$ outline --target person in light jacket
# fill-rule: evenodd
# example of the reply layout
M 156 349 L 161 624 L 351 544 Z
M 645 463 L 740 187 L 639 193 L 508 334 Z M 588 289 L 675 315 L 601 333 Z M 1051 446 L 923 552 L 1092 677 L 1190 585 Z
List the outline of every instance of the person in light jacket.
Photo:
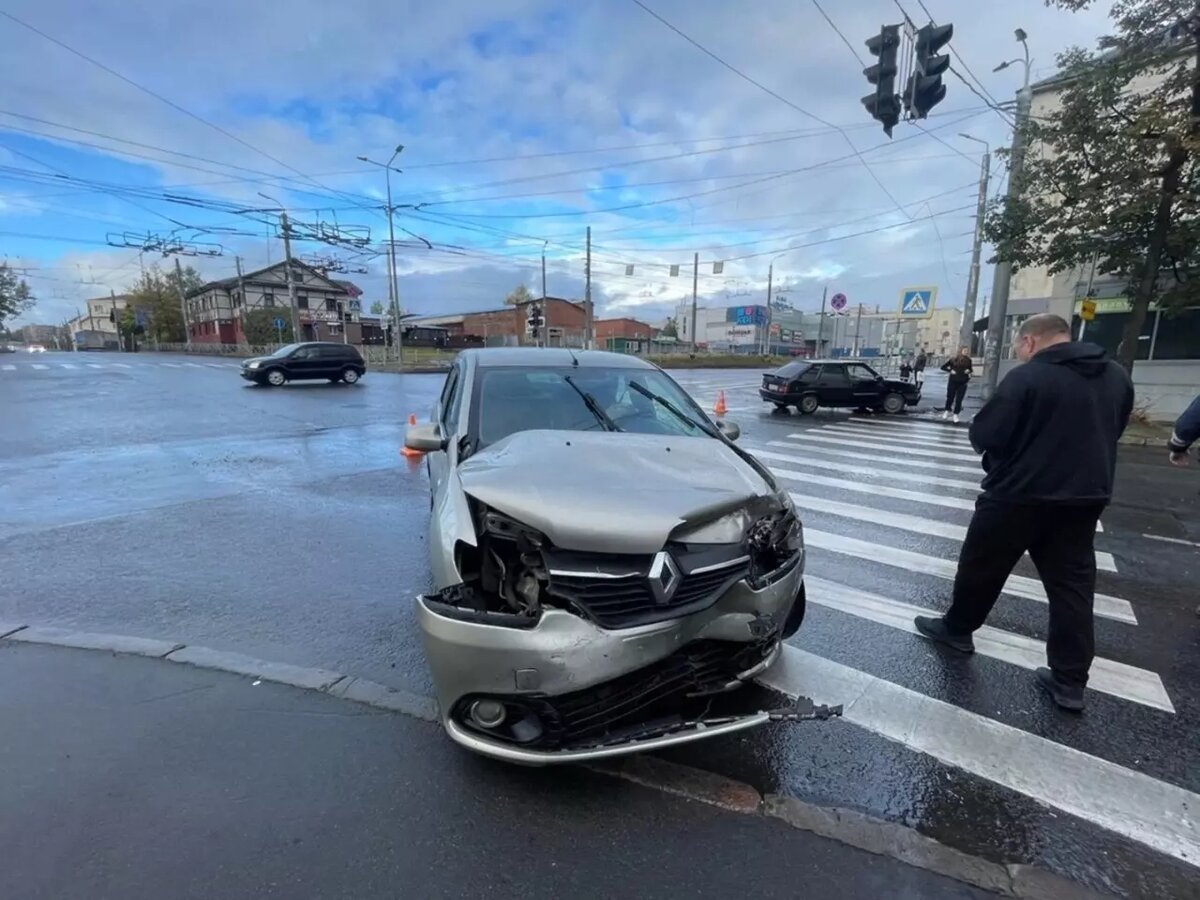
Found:
M 973 372 L 973 364 L 967 347 L 963 346 L 959 350 L 957 355 L 949 359 L 941 366 L 941 370 L 949 373 L 945 409 L 942 419 L 947 420 L 953 416 L 953 422 L 958 423 L 968 383 Z

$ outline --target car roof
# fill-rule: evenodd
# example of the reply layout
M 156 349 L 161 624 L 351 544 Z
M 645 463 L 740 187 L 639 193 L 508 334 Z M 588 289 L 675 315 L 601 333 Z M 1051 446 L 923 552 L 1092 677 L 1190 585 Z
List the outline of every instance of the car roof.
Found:
M 635 356 L 615 352 L 561 348 L 501 347 L 497 348 L 475 348 L 462 350 L 460 355 L 467 361 L 479 367 L 526 367 L 530 368 L 579 366 L 593 368 L 656 369 L 654 365 Z
M 299 346 L 326 346 L 342 348 L 355 349 L 353 345 L 340 342 L 328 341 L 306 341 L 304 342 L 295 342 Z
M 801 362 L 815 365 L 820 364 L 835 364 L 858 363 L 868 364 L 872 361 L 868 358 L 850 357 L 845 357 L 841 358 L 824 358 L 818 359 L 798 358 L 790 362 Z

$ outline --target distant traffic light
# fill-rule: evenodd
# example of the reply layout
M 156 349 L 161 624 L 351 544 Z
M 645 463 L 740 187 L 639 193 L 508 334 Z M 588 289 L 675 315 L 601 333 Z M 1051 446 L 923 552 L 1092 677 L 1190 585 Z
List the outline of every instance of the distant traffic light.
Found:
M 915 42 L 915 63 L 904 93 L 905 105 L 913 119 L 925 119 L 930 110 L 945 98 L 946 89 L 941 76 L 949 67 L 950 59 L 949 55 L 937 55 L 938 51 L 951 40 L 953 33 L 953 24 L 938 26 L 927 24 L 917 31 Z
M 895 78 L 897 74 L 897 55 L 900 43 L 900 25 L 886 25 L 881 27 L 880 33 L 864 42 L 870 53 L 878 58 L 879 62 L 862 70 L 868 81 L 876 87 L 874 92 L 862 98 L 862 102 L 872 117 L 881 123 L 886 134 L 891 138 L 893 129 L 899 120 L 901 109 L 900 99 L 895 92 Z

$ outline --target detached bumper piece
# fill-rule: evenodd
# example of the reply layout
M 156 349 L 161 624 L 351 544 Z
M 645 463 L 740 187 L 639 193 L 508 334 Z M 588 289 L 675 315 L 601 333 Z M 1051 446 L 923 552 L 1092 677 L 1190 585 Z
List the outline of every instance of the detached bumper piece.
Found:
M 461 728 L 492 740 L 502 738 L 525 749 L 549 754 L 589 750 L 644 741 L 703 726 L 716 726 L 734 721 L 737 717 L 707 719 L 714 696 L 736 687 L 766 668 L 780 650 L 776 634 L 748 643 L 708 640 L 696 640 L 676 653 L 652 665 L 600 685 L 558 696 L 526 695 L 503 697 L 467 696 L 457 704 L 451 719 Z M 510 729 L 481 728 L 471 713 L 482 699 L 505 706 L 505 718 L 515 726 Z M 766 713 L 753 718 L 766 722 Z

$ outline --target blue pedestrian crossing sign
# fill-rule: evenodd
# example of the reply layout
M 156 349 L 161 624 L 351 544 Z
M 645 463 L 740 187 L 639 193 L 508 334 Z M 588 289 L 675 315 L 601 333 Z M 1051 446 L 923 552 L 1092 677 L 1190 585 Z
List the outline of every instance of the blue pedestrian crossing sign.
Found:
M 937 287 L 922 287 L 918 288 L 907 288 L 902 291 L 900 296 L 899 313 L 901 317 L 915 318 L 928 317 L 932 315 L 934 310 L 937 292 Z

